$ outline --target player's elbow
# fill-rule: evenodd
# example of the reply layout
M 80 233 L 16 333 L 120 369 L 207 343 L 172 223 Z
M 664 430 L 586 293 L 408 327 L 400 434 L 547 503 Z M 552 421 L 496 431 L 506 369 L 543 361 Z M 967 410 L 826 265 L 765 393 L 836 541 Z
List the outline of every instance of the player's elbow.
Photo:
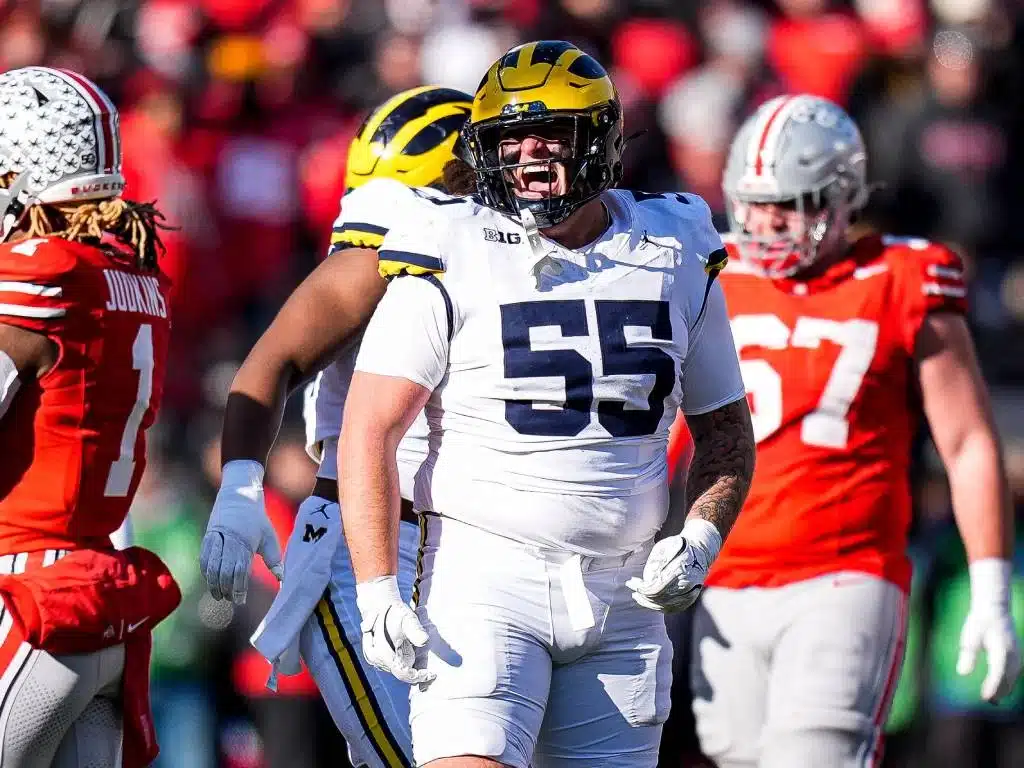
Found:
M 994 429 L 988 422 L 979 421 L 957 431 L 954 436 L 947 437 L 946 445 L 936 445 L 952 484 L 963 483 L 971 485 L 978 481 L 987 483 L 1002 476 L 1002 463 L 999 439 Z

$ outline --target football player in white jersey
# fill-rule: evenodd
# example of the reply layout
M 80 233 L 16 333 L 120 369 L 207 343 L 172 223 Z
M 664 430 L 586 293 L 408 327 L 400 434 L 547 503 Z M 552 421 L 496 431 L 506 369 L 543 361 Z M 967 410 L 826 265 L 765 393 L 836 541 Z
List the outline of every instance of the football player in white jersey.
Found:
M 353 765 L 390 768 L 409 765 L 408 685 L 365 664 L 360 653 L 354 577 L 345 544 L 325 533 L 337 522 L 336 448 L 345 398 L 361 330 L 385 288 L 378 273 L 376 249 L 389 229 L 434 195 L 458 135 L 458 131 L 469 115 L 471 96 L 447 88 L 421 87 L 395 95 L 367 118 L 350 146 L 346 171 L 346 191 L 334 229 L 328 257 L 295 291 L 238 371 L 228 400 L 222 436 L 223 478 L 203 543 L 201 565 L 213 596 L 245 602 L 253 554 L 259 552 L 273 572 L 282 575 L 280 547 L 263 507 L 262 482 L 265 462 L 280 425 L 285 398 L 312 375 L 322 371 L 306 391 L 307 450 L 320 464 L 312 495 L 300 507 L 288 553 L 288 574 L 268 617 L 298 611 L 301 653 L 350 749 Z M 403 491 L 399 581 L 402 595 L 411 596 L 418 532 L 411 504 L 412 477 L 426 453 L 426 422 L 419 419 L 399 447 Z M 329 547 L 326 562 L 330 572 L 311 599 L 307 593 L 325 564 L 313 547 Z
M 493 64 L 480 84 L 462 137 L 476 174 L 479 197 L 437 199 L 388 233 L 379 251 L 382 273 L 393 278 L 366 331 L 347 399 L 339 449 L 339 485 L 368 662 L 413 683 L 410 719 L 415 764 L 449 768 L 508 766 L 654 767 L 669 702 L 671 651 L 661 612 L 689 607 L 741 506 L 754 467 L 752 428 L 721 290 L 712 278 L 725 256 L 706 204 L 697 196 L 618 191 L 623 144 L 621 108 L 614 86 L 599 62 L 567 42 L 546 41 L 519 45 Z M 414 495 L 423 531 L 414 611 L 405 602 L 399 579 L 399 438 L 424 405 L 430 427 L 428 457 L 416 476 Z M 683 533 L 653 543 L 667 516 L 666 438 L 679 406 L 689 415 L 697 453 L 689 477 L 692 501 Z

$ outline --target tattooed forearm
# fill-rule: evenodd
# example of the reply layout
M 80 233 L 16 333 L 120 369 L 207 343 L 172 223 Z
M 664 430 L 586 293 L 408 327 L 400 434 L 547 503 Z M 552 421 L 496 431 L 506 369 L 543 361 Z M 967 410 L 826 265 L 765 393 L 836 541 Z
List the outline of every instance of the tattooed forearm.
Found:
M 687 479 L 687 497 L 688 515 L 702 518 L 713 524 L 725 539 L 739 514 L 750 486 L 755 460 L 754 436 L 747 402 L 745 398 L 705 414 L 687 417 L 687 424 L 693 438 L 695 451 Z

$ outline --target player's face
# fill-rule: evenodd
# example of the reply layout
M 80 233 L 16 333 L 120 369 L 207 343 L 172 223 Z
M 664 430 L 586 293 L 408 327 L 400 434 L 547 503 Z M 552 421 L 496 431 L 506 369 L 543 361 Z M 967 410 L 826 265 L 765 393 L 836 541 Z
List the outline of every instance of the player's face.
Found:
M 771 276 L 778 277 L 790 275 L 807 265 L 816 246 L 812 241 L 813 233 L 818 232 L 826 214 L 813 208 L 810 201 L 806 200 L 768 203 L 756 203 L 733 200 L 733 211 L 735 220 L 742 228 L 745 235 L 741 249 L 744 257 L 754 261 Z
M 572 140 L 571 131 L 555 126 L 535 126 L 509 130 L 498 144 L 502 165 L 513 167 L 506 171 L 506 178 L 511 182 L 515 195 L 523 199 L 534 200 L 565 195 L 569 189 L 567 164 L 560 161 L 570 158 L 572 153 Z
M 764 240 L 776 239 L 799 242 L 806 238 L 811 222 L 807 212 L 799 210 L 795 202 L 789 203 L 760 203 L 740 204 L 740 211 L 745 215 L 736 217 L 743 222 L 746 230 L 754 236 Z

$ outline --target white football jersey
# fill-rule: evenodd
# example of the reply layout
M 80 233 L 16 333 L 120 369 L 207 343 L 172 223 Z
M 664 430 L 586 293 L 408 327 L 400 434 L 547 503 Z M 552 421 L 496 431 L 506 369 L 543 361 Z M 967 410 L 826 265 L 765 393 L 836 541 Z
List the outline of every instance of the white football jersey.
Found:
M 542 237 L 535 251 L 519 222 L 465 198 L 438 197 L 416 211 L 422 215 L 391 228 L 379 250 L 382 272 L 396 274 L 367 329 L 356 367 L 361 371 L 405 378 L 433 391 L 425 410 L 430 427 L 430 453 L 417 475 L 414 500 L 418 506 L 521 541 L 596 556 L 628 553 L 655 535 L 667 515 L 667 437 L 678 408 L 691 415 L 710 411 L 745 396 L 721 288 L 709 282 L 705 266 L 725 258 L 706 203 L 697 196 L 609 190 L 601 197 L 613 223 L 598 241 L 572 251 Z
M 342 199 L 340 213 L 334 224 L 329 254 L 333 254 L 351 247 L 378 248 L 390 228 L 411 215 L 411 208 L 431 204 L 425 199 L 441 194 L 429 189 L 414 192 L 408 187 L 393 179 L 381 178 L 372 180 L 346 194 Z M 344 405 L 352 375 L 360 339 L 356 339 L 306 387 L 303 413 L 305 422 L 307 453 L 321 465 L 317 475 L 331 479 L 337 478 L 337 441 L 341 428 Z M 403 496 L 411 500 L 415 472 L 427 454 L 427 424 L 424 415 L 420 413 L 399 445 L 398 460 Z

